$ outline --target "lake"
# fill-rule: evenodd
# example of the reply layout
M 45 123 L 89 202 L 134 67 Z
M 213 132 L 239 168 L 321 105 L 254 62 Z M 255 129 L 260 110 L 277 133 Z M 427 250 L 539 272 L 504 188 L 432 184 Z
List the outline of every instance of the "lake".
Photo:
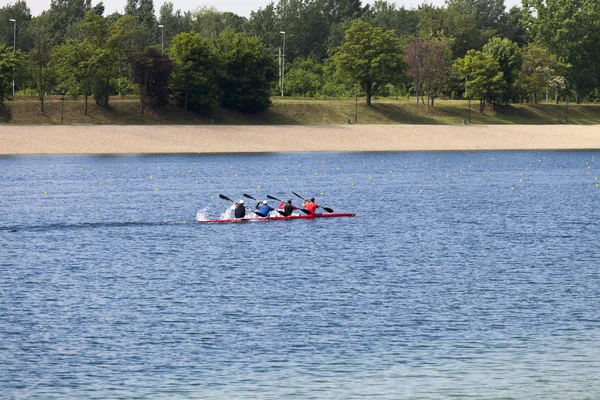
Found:
M 600 237 L 600 174 L 595 151 L 565 152 L 316 153 L 310 154 L 106 156 L 33 156 L 0 158 L 0 391 L 6 399 L 139 398 L 166 399 L 208 398 L 278 399 L 289 397 L 308 399 L 426 399 L 433 398 L 596 399 L 600 390 L 600 279 L 598 241 Z M 244 192 L 263 200 L 267 194 L 297 203 L 294 191 L 338 212 L 356 212 L 357 217 L 233 224 L 197 224 L 197 215 L 217 218 L 232 204 L 219 198 L 219 193 L 240 200 Z

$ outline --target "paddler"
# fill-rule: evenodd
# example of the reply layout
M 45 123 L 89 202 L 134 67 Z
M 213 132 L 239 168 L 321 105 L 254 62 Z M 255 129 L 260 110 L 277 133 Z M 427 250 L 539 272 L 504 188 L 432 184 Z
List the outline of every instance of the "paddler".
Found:
M 286 216 L 291 216 L 293 212 L 293 211 L 298 208 L 292 205 L 292 200 L 288 200 L 287 203 L 281 202 L 278 208 L 284 211 L 280 211 L 281 215 Z
M 302 206 L 308 210 L 309 212 L 308 216 L 309 215 L 314 215 L 316 210 L 319 206 L 319 205 L 315 203 L 315 199 L 313 196 L 308 202 L 306 199 L 302 199 L 304 200 L 302 204 Z
M 263 200 L 263 201 L 258 203 L 256 206 L 257 211 L 262 214 L 266 217 L 268 217 L 270 212 L 275 209 L 270 206 L 269 207 L 267 200 Z
M 236 202 L 234 202 L 234 218 L 244 218 L 245 216 L 246 209 L 245 208 L 244 201 L 243 199 Z

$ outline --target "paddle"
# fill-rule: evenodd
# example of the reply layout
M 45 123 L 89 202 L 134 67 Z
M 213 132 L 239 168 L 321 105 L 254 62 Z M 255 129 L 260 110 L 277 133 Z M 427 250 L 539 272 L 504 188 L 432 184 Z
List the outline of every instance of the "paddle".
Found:
M 273 196 L 267 195 L 267 199 L 268 197 L 269 199 L 279 201 L 280 203 L 284 203 L 285 202 Z M 307 210 L 302 208 L 297 207 L 295 208 L 305 213 L 306 214 L 310 214 L 310 211 Z M 284 214 L 280 212 L 280 214 L 284 215 Z
M 321 206 L 319 205 L 318 207 L 323 209 L 329 213 L 333 213 L 334 211 L 333 209 L 326 207 Z M 306 201 L 307 200 L 298 194 L 294 192 L 292 192 L 294 195 Z
M 252 212 L 261 217 L 266 217 L 265 215 L 261 213 L 251 209 L 247 207 L 245 207 L 247 210 Z M 222 194 L 219 194 L 219 197 L 224 200 L 231 201 L 229 202 L 234 202 L 236 201 L 232 200 L 228 197 Z

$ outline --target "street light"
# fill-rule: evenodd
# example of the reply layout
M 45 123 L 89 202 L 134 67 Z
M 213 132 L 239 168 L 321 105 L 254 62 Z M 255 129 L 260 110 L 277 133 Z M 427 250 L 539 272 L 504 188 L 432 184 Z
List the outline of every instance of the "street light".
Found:
M 64 107 L 65 95 L 65 91 L 63 88 L 61 91 L 62 96 L 60 100 L 61 100 L 62 104 L 61 119 L 61 124 L 64 124 Z
M 159 28 L 161 28 L 161 53 L 164 54 L 164 25 L 160 24 L 162 25 L 158 25 Z
M 468 102 L 468 122 L 471 123 L 470 114 L 471 111 L 470 102 L 471 97 L 470 96 L 468 93 L 468 77 L 469 76 L 465 75 L 465 95 L 467 96 Z
M 283 98 L 284 94 L 284 87 L 285 67 L 285 53 L 286 37 L 286 33 L 285 31 L 281 31 L 278 33 L 283 34 L 283 47 L 282 45 L 283 54 L 281 64 L 282 65 L 281 70 L 281 95 Z
M 14 23 L 14 34 L 13 49 L 13 53 L 16 53 L 16 27 L 17 23 L 16 19 L 9 19 L 9 21 Z M 15 78 L 14 74 L 15 70 L 13 67 L 13 74 L 12 91 L 13 97 L 15 93 Z

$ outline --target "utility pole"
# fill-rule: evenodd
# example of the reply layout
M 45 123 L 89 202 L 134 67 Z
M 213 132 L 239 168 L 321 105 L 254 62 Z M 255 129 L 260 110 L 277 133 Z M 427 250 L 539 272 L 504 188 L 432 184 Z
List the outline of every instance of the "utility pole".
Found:
M 283 34 L 282 58 L 281 66 L 281 95 L 283 98 L 284 94 L 284 87 L 285 67 L 285 59 L 286 39 L 286 32 L 284 31 L 280 31 L 280 34 Z

